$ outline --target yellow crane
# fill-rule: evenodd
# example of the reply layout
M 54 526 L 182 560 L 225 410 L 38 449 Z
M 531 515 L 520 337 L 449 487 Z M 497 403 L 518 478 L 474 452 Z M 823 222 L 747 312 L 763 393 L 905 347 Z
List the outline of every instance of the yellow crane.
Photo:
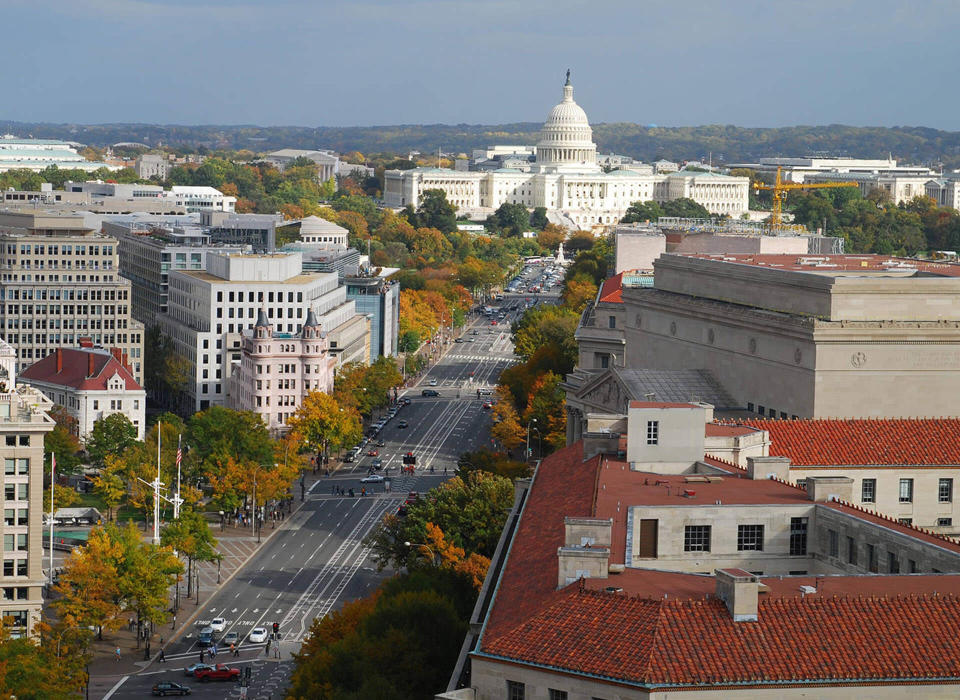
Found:
M 796 190 L 818 189 L 842 187 L 860 187 L 857 182 L 837 182 L 795 183 L 782 180 L 780 167 L 778 166 L 775 183 L 771 185 L 758 181 L 753 184 L 756 194 L 763 190 L 769 190 L 773 192 L 773 203 L 770 221 L 771 231 L 781 231 L 784 227 L 782 216 L 782 207 L 789 191 Z

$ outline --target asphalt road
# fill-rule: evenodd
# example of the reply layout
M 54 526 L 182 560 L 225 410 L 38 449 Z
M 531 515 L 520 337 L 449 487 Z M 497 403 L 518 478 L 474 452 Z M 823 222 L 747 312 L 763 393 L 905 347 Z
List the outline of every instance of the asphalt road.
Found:
M 396 509 L 410 490 L 427 491 L 452 474 L 460 453 L 489 444 L 489 412 L 481 407 L 487 397 L 477 399 L 476 389 L 493 388 L 500 372 L 514 362 L 507 318 L 493 326 L 488 319 L 479 319 L 463 333 L 471 342 L 449 343 L 447 354 L 422 377 L 419 385 L 405 392 L 411 399 L 366 447 L 373 450 L 379 438 L 386 444 L 378 448 L 389 483 L 363 484 L 373 458 L 367 455 L 344 471 L 316 483 L 302 509 L 288 519 L 270 540 L 210 602 L 175 642 L 167 647 L 166 663 L 124 678 L 112 688 L 92 688 L 90 697 L 132 698 L 149 696 L 152 685 L 162 679 L 187 683 L 199 698 L 241 698 L 241 689 L 236 683 L 198 683 L 184 676 L 183 667 L 200 660 L 195 633 L 213 617 L 225 617 L 228 626 L 216 638 L 234 630 L 243 641 L 235 658 L 221 648 L 215 661 L 254 669 L 247 698 L 281 697 L 291 670 L 290 656 L 307 635 L 312 620 L 372 591 L 387 573 L 377 573 L 361 541 L 385 514 Z M 268 658 L 263 644 L 251 644 L 246 637 L 255 626 L 271 627 L 274 622 L 280 623 L 279 660 L 275 643 Z M 400 474 L 401 457 L 409 451 L 417 456 L 416 472 L 412 474 Z M 434 384 L 440 398 L 421 397 L 420 391 Z M 347 493 L 354 488 L 355 497 L 334 495 L 338 487 Z M 369 495 L 358 496 L 364 487 Z M 399 427 L 402 419 L 409 427 Z

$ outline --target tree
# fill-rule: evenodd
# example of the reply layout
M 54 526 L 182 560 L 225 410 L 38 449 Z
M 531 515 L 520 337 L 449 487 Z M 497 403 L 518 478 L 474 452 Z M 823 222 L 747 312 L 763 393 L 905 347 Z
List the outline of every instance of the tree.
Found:
M 573 279 L 567 280 L 562 291 L 562 297 L 564 305 L 568 308 L 578 313 L 582 313 L 587 304 L 596 298 L 598 287 L 587 275 L 581 274 Z
M 546 208 L 541 206 L 542 207 L 536 207 L 530 216 L 529 221 L 530 228 L 541 231 L 548 225 L 548 223 Z
M 683 197 L 665 202 L 662 206 L 663 216 L 686 218 L 696 218 L 707 219 L 712 216 L 707 209 L 690 198 Z
M 543 454 L 564 446 L 566 441 L 565 395 L 560 385 L 562 377 L 552 372 L 547 372 L 538 377 L 531 389 L 527 407 L 523 417 L 528 424 L 535 420 L 541 435 L 541 442 Z
M 511 459 L 508 455 L 502 452 L 495 452 L 485 448 L 481 449 L 462 453 L 458 460 L 458 471 L 459 475 L 465 475 L 471 471 L 480 470 L 515 481 L 516 479 L 530 476 L 530 466 L 525 462 Z M 522 434 L 516 446 L 524 444 Z
M 124 555 L 119 542 L 111 538 L 105 530 L 98 528 L 91 531 L 86 547 L 77 547 L 68 555 L 54 590 L 59 595 L 52 604 L 59 618 L 67 625 L 81 627 L 96 626 L 100 640 L 104 630 L 118 630 L 123 624 L 123 598 L 121 594 L 117 564 Z
M 122 459 L 115 455 L 111 454 L 105 457 L 105 463 L 99 474 L 92 479 L 94 492 L 108 508 L 108 520 L 112 521 L 115 508 L 120 505 L 126 493 L 126 485 L 121 475 L 126 470 Z
M 663 215 L 663 211 L 659 204 L 652 200 L 646 202 L 638 201 L 632 203 L 628 208 L 624 216 L 621 220 L 621 223 L 637 223 L 650 222 L 655 223 Z
M 520 236 L 522 233 L 530 228 L 530 215 L 525 205 L 506 202 L 504 201 L 492 216 L 492 222 L 497 229 L 504 235 L 513 236 Z
M 217 542 L 210 529 L 209 524 L 202 514 L 190 508 L 185 508 L 179 513 L 179 518 L 165 526 L 161 532 L 161 544 L 170 547 L 179 555 L 187 556 L 187 595 L 191 591 L 193 584 L 194 562 L 208 562 L 217 561 L 221 556 L 216 549 Z
M 566 231 L 561 227 L 554 224 L 548 224 L 537 234 L 537 242 L 544 250 L 552 252 L 557 250 L 559 246 L 566 238 Z
M 330 448 L 340 449 L 359 440 L 362 435 L 361 425 L 359 415 L 355 409 L 349 406 L 342 406 L 333 396 L 317 391 L 312 391 L 303 400 L 300 406 L 287 422 L 296 442 L 300 447 L 327 454 Z
M 525 438 L 525 431 L 508 390 L 502 386 L 498 386 L 495 391 L 498 399 L 493 406 L 494 424 L 491 429 L 491 435 L 498 440 L 506 449 L 514 449 L 524 444 Z
M 123 413 L 114 413 L 96 421 L 86 443 L 86 451 L 93 465 L 100 468 L 104 467 L 106 455 L 121 453 L 128 447 L 135 443 L 137 439 L 137 429 Z
M 259 415 L 251 411 L 239 411 L 220 406 L 213 406 L 195 414 L 188 420 L 186 441 L 191 447 L 192 457 L 197 463 L 200 470 L 205 472 L 210 470 L 209 459 L 214 458 L 221 458 L 228 455 L 241 462 L 265 463 L 273 461 L 274 442 L 270 437 L 268 429 Z
M 52 626 L 39 623 L 40 641 L 28 638 L 11 639 L 5 630 L 0 638 L 0 695 L 5 698 L 16 698 L 20 700 L 47 700 L 51 698 L 71 698 L 79 696 L 88 680 L 85 665 L 90 659 L 87 648 L 90 635 L 72 631 L 62 625 Z M 57 656 L 58 645 L 61 655 Z
M 76 437 L 72 434 L 61 424 L 58 424 L 44 436 L 44 449 L 45 453 L 54 455 L 56 459 L 56 471 L 58 475 L 75 474 L 79 472 L 81 465 L 81 460 L 78 454 L 82 448 Z
M 563 306 L 543 305 L 528 310 L 512 327 L 513 338 L 516 354 L 526 362 L 540 347 L 551 347 L 559 349 L 569 361 L 568 373 L 575 366 L 578 353 L 578 348 L 574 337 L 574 333 L 579 322 L 579 314 Z
M 456 217 L 456 207 L 447 201 L 445 192 L 440 189 L 431 189 L 423 192 L 420 199 L 419 206 L 416 213 L 419 226 L 436 229 L 443 233 L 450 233 L 457 230 Z

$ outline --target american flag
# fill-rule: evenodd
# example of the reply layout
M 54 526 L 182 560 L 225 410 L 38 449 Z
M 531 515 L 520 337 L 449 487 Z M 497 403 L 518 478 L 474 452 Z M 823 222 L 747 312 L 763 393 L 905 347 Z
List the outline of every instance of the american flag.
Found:
M 179 440 L 178 438 L 178 447 L 176 455 L 176 466 L 179 471 L 181 463 L 182 457 L 182 451 Z

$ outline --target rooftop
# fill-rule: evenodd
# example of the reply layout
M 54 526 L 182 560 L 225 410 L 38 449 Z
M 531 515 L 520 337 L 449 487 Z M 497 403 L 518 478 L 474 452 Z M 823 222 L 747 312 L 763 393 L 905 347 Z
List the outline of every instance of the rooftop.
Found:
M 960 465 L 960 418 L 901 419 L 889 418 L 870 419 L 743 420 L 723 428 L 753 428 L 768 431 L 771 441 L 769 455 L 789 457 L 794 466 L 845 466 Z
M 623 272 L 605 280 L 599 291 L 598 302 L 622 303 Z
M 733 264 L 738 264 L 818 274 L 835 274 L 839 272 L 854 272 L 866 274 L 884 273 L 908 276 L 920 273 L 937 276 L 960 277 L 960 264 L 919 260 L 915 259 L 869 254 L 817 255 L 773 254 L 684 254 L 683 257 L 727 262 Z
M 79 390 L 106 390 L 108 380 L 117 374 L 123 380 L 127 391 L 141 391 L 142 389 L 133 376 L 129 368 L 118 359 L 119 351 L 115 354 L 103 348 L 57 348 L 54 352 L 24 369 L 19 376 L 26 381 L 31 380 L 63 386 Z

